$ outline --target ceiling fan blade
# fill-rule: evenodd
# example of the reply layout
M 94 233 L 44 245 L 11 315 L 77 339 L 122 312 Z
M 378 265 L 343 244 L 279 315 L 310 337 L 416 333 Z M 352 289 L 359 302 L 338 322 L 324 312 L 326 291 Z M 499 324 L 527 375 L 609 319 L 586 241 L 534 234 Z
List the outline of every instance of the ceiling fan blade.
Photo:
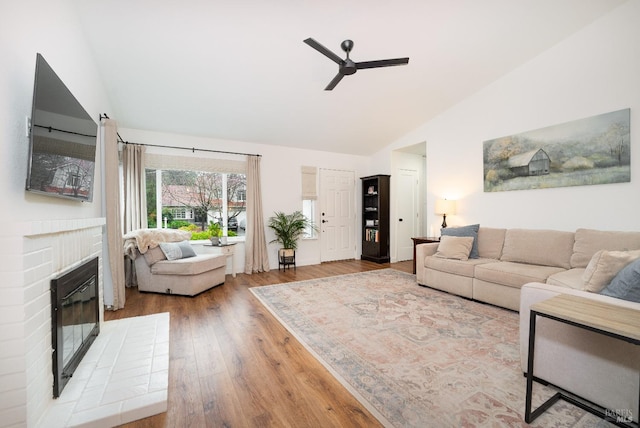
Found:
M 304 42 L 338 64 L 342 64 L 342 58 L 341 58 L 321 44 L 316 41 L 312 38 L 304 39 Z
M 401 58 L 382 60 L 370 61 L 358 62 L 355 64 L 357 69 L 363 69 L 383 67 L 390 66 L 405 65 L 409 63 L 409 58 L 407 57 L 405 58 Z
M 340 73 L 338 73 L 327 86 L 325 89 L 325 90 L 329 91 L 333 89 L 342 79 L 344 76 L 344 74 Z

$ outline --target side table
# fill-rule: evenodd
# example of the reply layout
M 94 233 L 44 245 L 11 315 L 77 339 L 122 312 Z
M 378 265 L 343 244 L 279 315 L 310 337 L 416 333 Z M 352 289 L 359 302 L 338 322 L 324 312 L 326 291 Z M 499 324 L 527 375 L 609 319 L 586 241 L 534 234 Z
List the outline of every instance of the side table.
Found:
M 227 259 L 231 258 L 232 277 L 236 277 L 235 265 L 234 260 L 235 247 L 236 243 L 235 242 L 231 243 L 215 245 L 208 243 L 203 244 L 205 252 L 215 254 L 221 254 L 227 256 Z
M 555 394 L 535 410 L 532 410 L 532 388 L 534 380 L 553 383 L 552 379 L 542 380 L 534 377 L 535 338 L 537 317 L 543 317 L 605 335 L 640 346 L 640 313 L 636 310 L 621 307 L 579 296 L 562 294 L 534 304 L 530 308 L 530 319 L 527 376 L 525 411 L 525 422 L 530 423 L 560 399 L 564 400 L 604 419 L 623 427 L 639 427 L 631 419 L 630 415 L 623 415 L 613 422 L 611 415 L 561 392 Z M 640 404 L 640 390 L 638 398 Z
M 415 237 L 411 238 L 413 241 L 413 274 L 417 273 L 416 272 L 416 246 L 420 244 L 426 243 L 430 243 L 439 242 L 440 240 L 439 238 L 435 237 Z

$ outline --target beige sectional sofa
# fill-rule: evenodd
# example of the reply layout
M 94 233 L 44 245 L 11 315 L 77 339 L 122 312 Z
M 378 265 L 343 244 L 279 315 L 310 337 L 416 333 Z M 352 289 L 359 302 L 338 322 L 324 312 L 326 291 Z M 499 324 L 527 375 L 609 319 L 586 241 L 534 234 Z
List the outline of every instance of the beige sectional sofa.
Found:
M 547 283 L 575 289 L 583 289 L 582 276 L 593 255 L 599 250 L 633 250 L 640 249 L 640 232 L 601 231 L 590 229 L 579 229 L 574 232 L 550 230 L 520 229 L 504 229 L 480 227 L 478 231 L 478 246 L 479 258 L 464 260 L 447 259 L 434 256 L 438 248 L 438 243 L 419 244 L 416 248 L 416 274 L 418 284 L 442 290 L 476 300 L 518 311 L 520 307 L 520 291 L 523 285 L 532 282 Z
M 417 283 L 520 312 L 520 348 L 522 371 L 527 371 L 530 308 L 533 304 L 560 294 L 569 294 L 640 311 L 640 304 L 584 290 L 586 276 L 594 275 L 591 261 L 600 250 L 627 251 L 640 249 L 640 232 L 620 232 L 579 229 L 574 232 L 522 229 L 497 229 L 480 227 L 478 233 L 479 258 L 465 261 L 434 257 L 439 243 L 421 244 L 416 247 L 416 271 Z M 613 338 L 548 319 L 541 317 L 537 320 L 534 376 L 603 407 L 610 416 L 616 412 L 637 422 L 639 412 L 638 403 L 640 363 L 640 347 Z

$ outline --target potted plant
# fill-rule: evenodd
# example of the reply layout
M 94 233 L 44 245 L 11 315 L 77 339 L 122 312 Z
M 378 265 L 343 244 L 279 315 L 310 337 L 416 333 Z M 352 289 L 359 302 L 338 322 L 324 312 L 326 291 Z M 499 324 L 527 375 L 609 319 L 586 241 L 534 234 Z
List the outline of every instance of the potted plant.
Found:
M 214 245 L 219 245 L 220 240 L 220 236 L 221 238 L 223 232 L 222 228 L 219 223 L 212 221 L 209 222 L 208 230 L 210 233 L 210 238 L 209 238 L 213 246 Z
M 279 242 L 282 246 L 278 252 L 279 264 L 295 264 L 295 251 L 297 248 L 298 241 L 304 234 L 306 229 L 311 228 L 316 229 L 316 226 L 305 216 L 300 211 L 296 211 L 290 214 L 286 214 L 282 212 L 275 212 L 273 216 L 269 218 L 268 227 L 274 231 L 276 238 L 270 242 Z

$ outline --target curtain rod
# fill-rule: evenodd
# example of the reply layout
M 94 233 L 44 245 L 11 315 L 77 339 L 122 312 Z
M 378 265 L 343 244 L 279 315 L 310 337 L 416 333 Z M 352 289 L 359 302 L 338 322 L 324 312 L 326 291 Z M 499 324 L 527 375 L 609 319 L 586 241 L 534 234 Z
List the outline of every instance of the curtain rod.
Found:
M 47 129 L 50 134 L 53 131 L 76 135 L 85 137 L 96 138 L 96 135 L 93 135 L 85 134 L 73 131 L 69 131 L 57 128 L 50 126 L 46 126 L 34 124 L 33 126 L 38 128 Z
M 240 155 L 261 157 L 261 154 L 255 154 L 236 152 L 218 150 L 208 149 L 182 147 L 178 146 L 161 145 L 145 143 L 134 143 L 127 141 L 125 141 L 117 131 L 118 142 L 129 145 L 130 144 L 134 144 L 144 146 L 154 147 L 175 149 L 184 150 L 189 150 L 195 153 L 195 151 L 215 153 L 225 154 Z M 104 118 L 109 119 L 108 114 L 104 113 L 100 115 L 100 119 Z

